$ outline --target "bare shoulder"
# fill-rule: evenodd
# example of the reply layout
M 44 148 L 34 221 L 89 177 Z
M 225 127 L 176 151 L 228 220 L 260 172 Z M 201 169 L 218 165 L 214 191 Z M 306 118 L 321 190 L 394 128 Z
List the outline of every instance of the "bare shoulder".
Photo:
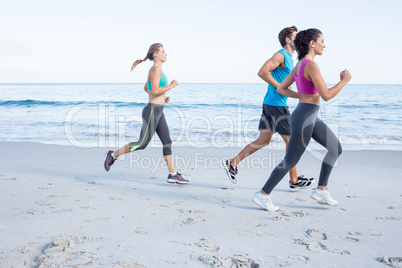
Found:
M 281 52 L 277 52 L 272 56 L 271 60 L 272 59 L 275 61 L 280 62 L 284 62 L 284 58 L 285 59 L 283 54 Z
M 161 76 L 162 74 L 162 73 L 159 67 L 157 66 L 152 66 L 149 71 L 149 74 L 152 75 Z
M 284 55 L 282 53 L 278 52 L 276 52 L 273 56 L 266 61 L 263 67 L 268 68 L 270 72 L 271 71 L 279 66 L 284 63 Z
M 309 61 L 305 66 L 305 70 L 308 72 L 320 72 L 320 70 L 318 64 L 314 61 Z

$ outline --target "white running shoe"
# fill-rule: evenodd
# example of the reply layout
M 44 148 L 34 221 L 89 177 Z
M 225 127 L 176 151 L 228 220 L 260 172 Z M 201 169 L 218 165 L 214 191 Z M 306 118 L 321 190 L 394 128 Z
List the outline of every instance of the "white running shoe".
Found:
M 273 205 L 272 201 L 269 195 L 264 195 L 259 191 L 254 194 L 252 201 L 256 204 L 264 209 L 269 211 L 274 212 L 279 210 L 279 207 Z
M 317 188 L 313 188 L 313 190 L 310 196 L 313 199 L 317 201 L 322 204 L 326 204 L 332 206 L 336 206 L 338 205 L 338 201 L 334 200 L 330 195 L 328 190 L 325 190 L 323 191 Z

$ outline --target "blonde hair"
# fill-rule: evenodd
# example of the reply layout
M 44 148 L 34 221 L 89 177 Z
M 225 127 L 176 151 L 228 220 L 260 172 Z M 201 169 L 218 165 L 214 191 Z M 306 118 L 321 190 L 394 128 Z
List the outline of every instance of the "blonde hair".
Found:
M 147 54 L 145 58 L 141 60 L 142 59 L 137 60 L 132 64 L 131 71 L 140 63 L 147 60 L 147 59 L 152 60 L 153 60 L 153 54 L 156 52 L 158 52 L 160 47 L 163 47 L 163 45 L 159 43 L 155 43 L 150 46 Z

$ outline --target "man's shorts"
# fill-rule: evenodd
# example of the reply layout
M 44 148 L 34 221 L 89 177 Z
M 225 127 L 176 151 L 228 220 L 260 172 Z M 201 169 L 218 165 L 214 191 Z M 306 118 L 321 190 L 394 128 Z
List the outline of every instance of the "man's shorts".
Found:
M 258 129 L 260 131 L 265 130 L 272 129 L 273 133 L 277 132 L 281 135 L 290 135 L 290 114 L 288 106 L 274 106 L 263 104 L 262 109 L 262 113 Z

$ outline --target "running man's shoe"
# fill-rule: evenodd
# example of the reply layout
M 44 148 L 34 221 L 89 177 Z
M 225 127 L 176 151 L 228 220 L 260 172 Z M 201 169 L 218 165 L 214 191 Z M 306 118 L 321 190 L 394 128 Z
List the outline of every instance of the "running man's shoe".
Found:
M 322 204 L 326 204 L 332 206 L 336 206 L 338 205 L 338 201 L 334 200 L 330 195 L 328 190 L 325 190 L 323 191 L 317 188 L 313 188 L 313 190 L 310 196 L 313 199 L 317 201 Z
M 222 165 L 225 169 L 229 178 L 233 184 L 236 184 L 237 182 L 236 176 L 238 172 L 238 171 L 237 167 L 233 167 L 231 163 L 231 160 L 228 159 L 223 161 Z
M 273 205 L 272 201 L 269 195 L 264 195 L 259 191 L 254 194 L 252 201 L 256 204 L 261 207 L 265 210 L 267 210 L 271 212 L 274 212 L 279 210 L 279 207 Z
M 314 178 L 306 178 L 302 175 L 301 174 L 298 178 L 297 182 L 294 185 L 290 180 L 289 183 L 290 191 L 295 192 L 293 191 L 297 191 L 301 189 L 305 189 L 309 188 L 314 184 L 315 180 Z
M 189 182 L 189 181 L 183 178 L 181 174 L 177 172 L 175 175 L 171 175 L 170 173 L 167 179 L 168 184 L 169 183 L 184 184 L 188 184 Z
M 114 151 L 108 150 L 110 151 L 107 151 L 105 155 L 106 157 L 105 161 L 104 162 L 104 166 L 106 171 L 109 171 L 111 166 L 115 162 L 116 158 L 115 159 L 112 155 Z

